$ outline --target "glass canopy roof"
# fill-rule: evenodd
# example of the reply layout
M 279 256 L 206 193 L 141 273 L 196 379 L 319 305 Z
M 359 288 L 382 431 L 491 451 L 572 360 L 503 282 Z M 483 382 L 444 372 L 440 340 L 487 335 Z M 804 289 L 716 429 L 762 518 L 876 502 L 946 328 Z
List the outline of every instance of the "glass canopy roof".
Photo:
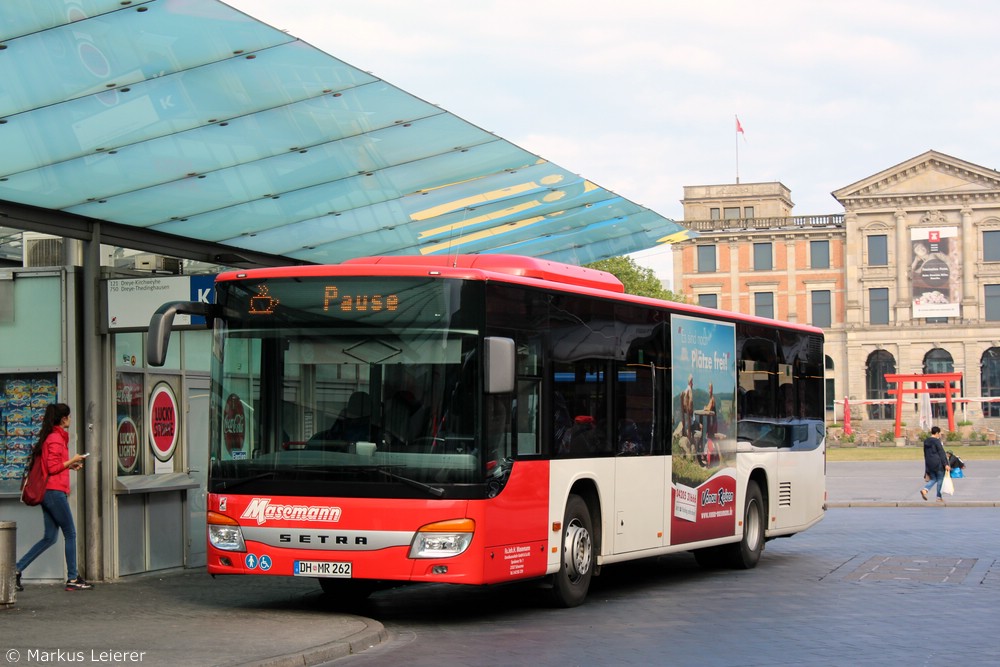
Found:
M 231 253 L 261 253 L 298 261 L 331 263 L 362 255 L 396 254 L 517 253 L 580 265 L 686 238 L 683 227 L 272 27 L 215 0 L 3 0 L 0 11 L 0 201 L 64 212 L 79 220 L 97 220 L 143 233 L 155 232 L 215 244 Z

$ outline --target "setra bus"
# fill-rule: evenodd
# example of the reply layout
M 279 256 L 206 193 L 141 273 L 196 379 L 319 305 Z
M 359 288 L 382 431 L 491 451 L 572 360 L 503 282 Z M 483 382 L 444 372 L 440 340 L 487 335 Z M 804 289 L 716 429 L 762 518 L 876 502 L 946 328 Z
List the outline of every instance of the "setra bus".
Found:
M 302 266 L 226 272 L 216 278 L 216 303 L 165 303 L 151 319 L 147 354 L 150 365 L 162 365 L 173 319 L 178 312 L 205 316 L 213 334 L 207 564 L 209 573 L 314 576 L 326 592 L 357 599 L 388 582 L 434 582 L 479 585 L 538 579 L 562 607 L 579 605 L 603 565 L 689 550 L 702 566 L 755 567 L 768 539 L 789 536 L 820 522 L 825 510 L 824 361 L 821 329 L 625 294 L 619 279 L 605 272 L 513 255 L 357 258 L 334 266 Z

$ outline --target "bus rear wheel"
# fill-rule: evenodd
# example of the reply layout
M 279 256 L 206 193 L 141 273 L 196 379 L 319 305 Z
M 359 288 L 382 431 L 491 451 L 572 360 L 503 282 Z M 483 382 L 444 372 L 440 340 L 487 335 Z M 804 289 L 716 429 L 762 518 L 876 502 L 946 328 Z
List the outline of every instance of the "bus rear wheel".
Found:
M 554 576 L 554 583 L 552 591 L 555 604 L 566 608 L 578 606 L 585 600 L 594 571 L 594 545 L 592 519 L 587 504 L 580 496 L 571 495 L 568 499 L 564 515 L 560 569 Z
M 766 526 L 763 499 L 759 486 L 755 481 L 748 481 L 743 517 L 743 532 L 741 540 L 735 543 L 695 550 L 694 555 L 699 566 L 705 569 L 714 569 L 724 567 L 735 569 L 751 569 L 757 565 L 764 547 L 764 535 Z
M 758 484 L 754 481 L 748 481 L 743 518 L 743 536 L 739 542 L 729 546 L 729 552 L 726 559 L 728 566 L 734 569 L 752 569 L 757 565 L 764 547 L 764 538 L 766 525 L 763 498 Z

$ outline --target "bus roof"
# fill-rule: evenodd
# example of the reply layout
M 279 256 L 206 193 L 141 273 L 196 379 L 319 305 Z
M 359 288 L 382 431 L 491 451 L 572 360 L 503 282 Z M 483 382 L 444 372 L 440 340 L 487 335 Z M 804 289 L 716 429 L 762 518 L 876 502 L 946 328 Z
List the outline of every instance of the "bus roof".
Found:
M 445 275 L 442 271 L 449 271 L 448 277 L 468 276 L 468 272 L 463 270 L 473 269 L 479 272 L 515 276 L 613 292 L 617 294 L 624 294 L 624 287 L 620 280 L 611 273 L 532 257 L 506 254 L 473 254 L 475 255 L 425 256 L 376 256 L 351 259 L 336 265 L 321 265 L 276 267 L 223 273 L 218 277 L 219 281 L 238 279 L 333 275 L 427 275 L 430 270 L 436 275 Z
M 611 273 L 532 257 L 504 254 L 476 254 L 472 255 L 402 256 L 378 256 L 357 258 L 333 265 L 304 265 L 228 271 L 217 276 L 217 282 L 278 278 L 337 276 L 376 276 L 435 277 L 474 280 L 494 280 L 622 300 L 652 306 L 665 307 L 694 315 L 718 317 L 792 329 L 822 336 L 823 330 L 813 326 L 776 320 L 730 311 L 722 311 L 680 302 L 667 301 L 625 293 L 622 282 Z

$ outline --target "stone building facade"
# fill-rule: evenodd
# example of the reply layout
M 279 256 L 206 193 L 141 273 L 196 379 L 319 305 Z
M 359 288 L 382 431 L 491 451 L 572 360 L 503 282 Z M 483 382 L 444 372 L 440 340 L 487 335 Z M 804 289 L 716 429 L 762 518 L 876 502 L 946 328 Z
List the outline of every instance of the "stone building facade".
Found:
M 978 423 L 1000 416 L 1000 403 L 981 399 L 1000 398 L 1000 173 L 932 150 L 831 193 L 845 210 L 828 215 L 795 216 L 789 190 L 779 182 L 685 187 L 685 224 L 700 236 L 674 246 L 674 288 L 701 304 L 819 326 L 827 332 L 827 409 L 833 418 L 836 402 L 849 396 L 855 417 L 877 421 L 895 418 L 894 406 L 880 402 L 889 398 L 884 373 L 962 372 L 960 417 Z M 901 418 L 916 425 L 915 406 L 906 405 Z M 933 407 L 937 419 L 943 418 L 943 406 Z

